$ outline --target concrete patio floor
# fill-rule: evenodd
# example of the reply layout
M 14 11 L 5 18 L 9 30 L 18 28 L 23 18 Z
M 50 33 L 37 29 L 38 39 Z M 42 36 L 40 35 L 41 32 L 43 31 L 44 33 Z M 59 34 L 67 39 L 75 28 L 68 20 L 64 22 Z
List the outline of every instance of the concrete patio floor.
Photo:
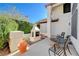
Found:
M 47 38 L 45 39 L 40 41 L 30 46 L 30 49 L 28 51 L 21 55 L 17 53 L 13 56 L 49 56 L 48 51 L 48 50 L 50 46 L 49 40 Z M 69 45 L 70 50 L 72 54 L 73 55 L 71 55 L 67 52 L 68 57 L 69 56 L 78 56 L 77 52 L 75 50 L 72 45 Z M 54 56 L 53 52 L 51 52 L 51 55 Z

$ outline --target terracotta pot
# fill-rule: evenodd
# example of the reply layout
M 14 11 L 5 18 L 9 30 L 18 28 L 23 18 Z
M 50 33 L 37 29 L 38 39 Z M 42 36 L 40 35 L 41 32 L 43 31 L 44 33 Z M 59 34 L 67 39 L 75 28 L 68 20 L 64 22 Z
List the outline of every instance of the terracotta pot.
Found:
M 28 43 L 23 39 L 21 40 L 20 40 L 18 44 L 18 48 L 21 54 L 27 51 Z

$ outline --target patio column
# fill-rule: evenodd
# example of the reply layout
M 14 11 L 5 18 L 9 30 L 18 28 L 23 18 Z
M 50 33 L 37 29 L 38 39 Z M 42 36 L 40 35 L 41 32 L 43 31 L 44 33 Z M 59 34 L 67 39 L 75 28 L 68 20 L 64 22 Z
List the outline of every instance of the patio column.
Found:
M 36 31 L 34 31 L 34 39 L 36 36 Z
M 51 32 L 52 34 L 51 28 L 52 30 L 51 23 L 51 18 L 52 6 L 50 4 L 48 7 L 47 5 L 48 13 L 47 24 L 47 32 L 48 38 L 51 38 Z

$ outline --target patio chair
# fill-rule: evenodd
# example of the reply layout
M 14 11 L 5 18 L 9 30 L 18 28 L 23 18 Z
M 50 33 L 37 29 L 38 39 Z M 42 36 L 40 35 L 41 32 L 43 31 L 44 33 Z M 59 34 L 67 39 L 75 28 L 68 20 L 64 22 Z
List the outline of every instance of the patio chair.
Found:
M 63 54 L 63 55 L 67 56 L 66 52 L 67 48 L 70 54 L 72 53 L 70 52 L 68 44 L 70 39 L 70 35 L 68 35 L 65 40 L 64 43 L 64 44 L 59 43 L 55 43 L 52 47 L 50 47 L 48 51 L 49 55 L 50 56 L 51 56 L 50 52 L 54 52 L 54 55 L 58 55 L 59 56 Z
M 61 35 L 57 35 L 56 37 L 58 41 L 58 42 L 63 43 L 64 43 L 64 40 L 65 32 L 62 32 Z

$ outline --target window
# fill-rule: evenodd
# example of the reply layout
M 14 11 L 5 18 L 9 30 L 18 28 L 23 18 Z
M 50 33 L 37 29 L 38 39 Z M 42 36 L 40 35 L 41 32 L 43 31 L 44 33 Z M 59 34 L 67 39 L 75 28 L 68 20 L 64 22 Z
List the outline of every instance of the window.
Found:
M 65 3 L 63 6 L 63 13 L 67 13 L 71 11 L 71 4 L 69 3 Z
M 39 36 L 39 32 L 36 32 L 36 36 Z

